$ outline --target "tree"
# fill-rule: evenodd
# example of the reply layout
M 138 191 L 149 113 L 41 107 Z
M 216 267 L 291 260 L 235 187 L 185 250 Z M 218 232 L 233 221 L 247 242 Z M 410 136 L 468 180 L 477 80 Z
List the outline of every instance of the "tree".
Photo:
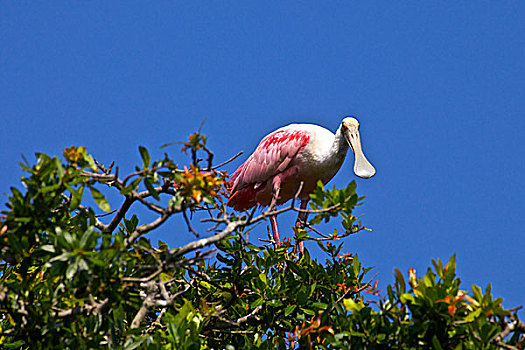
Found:
M 502 298 L 492 298 L 490 285 L 483 291 L 474 285 L 470 294 L 460 288 L 460 279 L 455 275 L 455 256 L 444 265 L 439 259 L 419 278 L 411 268 L 407 280 L 396 268 L 395 283 L 381 296 L 375 278 L 368 277 L 370 269 L 364 267 L 356 254 L 347 252 L 338 240 L 366 229 L 351 211 L 364 200 L 357 195 L 355 181 L 342 189 L 325 190 L 321 183 L 311 197 L 311 218 L 304 229 L 294 229 L 294 237 L 275 250 L 270 239 L 256 245 L 246 239 L 251 231 L 263 232 L 268 211 L 235 214 L 225 208 L 227 174 L 212 164 L 214 154 L 206 147 L 206 136 L 194 132 L 184 144 L 183 151 L 189 153 L 191 165 L 181 168 L 167 155 L 153 163 L 146 147 L 139 147 L 142 163 L 134 172 L 122 177 L 117 166 L 100 164 L 82 147 L 65 148 L 63 159 L 36 153 L 36 165 L 25 161 L 21 166 L 26 175 L 21 179 L 23 190 L 13 187 L 0 222 L 0 346 L 4 348 L 49 348 L 198 349 L 291 348 L 348 349 L 353 348 L 524 349 L 525 324 L 518 318 L 517 309 L 506 310 L 501 307 Z M 171 248 L 160 240 L 155 247 L 148 237 L 150 232 L 161 229 L 172 215 L 181 215 L 188 226 L 180 230 L 195 233 L 195 239 L 186 245 Z M 324 259 L 313 259 L 306 250 L 303 256 L 298 253 L 297 243 L 304 240 L 315 241 L 325 254 Z M 340 232 L 322 233 L 319 223 L 340 219 Z M 135 207 L 145 207 L 156 217 L 147 223 L 131 212 Z M 201 238 L 194 226 L 199 216 L 212 233 Z M 122 198 L 118 210 L 111 210 L 107 197 L 112 193 Z M 277 212 L 299 210 L 293 203 Z

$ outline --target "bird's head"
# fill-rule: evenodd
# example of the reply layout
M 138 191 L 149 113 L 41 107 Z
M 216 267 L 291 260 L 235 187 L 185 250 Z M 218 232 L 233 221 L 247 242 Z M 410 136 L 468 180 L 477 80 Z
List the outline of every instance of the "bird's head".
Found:
M 376 173 L 375 169 L 366 158 L 363 153 L 360 139 L 359 128 L 359 123 L 356 118 L 350 117 L 345 117 L 342 121 L 341 130 L 346 140 L 350 146 L 354 154 L 355 158 L 354 169 L 354 173 L 358 176 L 362 178 L 368 178 L 372 177 Z

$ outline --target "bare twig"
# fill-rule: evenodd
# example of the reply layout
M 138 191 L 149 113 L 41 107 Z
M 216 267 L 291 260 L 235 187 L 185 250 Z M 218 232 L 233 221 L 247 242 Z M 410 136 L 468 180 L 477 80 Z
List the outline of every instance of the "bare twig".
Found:
M 121 281 L 128 282 L 138 282 L 142 283 L 147 282 L 153 279 L 161 273 L 162 273 L 163 269 L 162 268 L 158 268 L 155 272 L 148 276 L 140 278 L 126 277 L 121 278 Z
M 139 310 L 132 321 L 131 328 L 138 328 L 141 322 L 149 311 L 149 309 L 155 305 L 154 299 L 155 295 L 155 282 L 151 281 L 147 283 L 147 295 L 143 302 L 143 303 Z
M 182 247 L 176 248 L 171 251 L 172 256 L 178 256 L 183 255 L 191 251 L 213 244 L 221 240 L 230 234 L 238 227 L 247 223 L 244 221 L 237 221 L 235 222 L 230 222 L 222 232 L 214 236 L 210 237 L 191 242 L 186 245 Z
M 135 197 L 143 204 L 151 210 L 157 213 L 162 213 L 165 209 L 153 203 L 147 201 L 141 197 L 139 196 Z
M 105 183 L 114 181 L 117 179 L 116 175 L 108 174 L 103 174 L 90 172 L 83 170 L 81 173 L 81 175 L 90 177 L 91 178 L 102 183 Z
M 109 299 L 107 298 L 100 302 L 96 302 L 92 299 L 91 304 L 86 304 L 82 306 L 66 310 L 62 310 L 54 313 L 52 316 L 57 317 L 65 317 L 80 314 L 85 312 L 95 314 L 99 314 L 103 312 L 109 305 Z
M 105 217 L 113 214 L 118 210 L 113 210 L 107 213 L 95 215 L 95 217 L 99 218 L 100 217 Z
M 107 174 L 111 173 L 113 167 L 115 163 L 115 161 L 112 161 L 108 168 L 106 172 Z
M 265 242 L 270 244 L 274 244 L 276 242 L 272 239 L 265 239 L 259 238 L 260 241 Z
M 113 231 L 124 217 L 126 213 L 129 209 L 135 200 L 133 196 L 129 195 L 128 195 L 120 208 L 117 213 L 113 218 L 109 225 L 107 225 L 107 227 L 105 231 L 109 233 L 112 233 Z
M 183 203 L 182 208 L 183 206 L 182 214 L 187 226 L 189 231 L 193 233 L 196 237 L 200 237 L 199 233 L 193 228 L 190 221 L 187 216 L 186 211 L 186 209 Z
M 145 173 L 150 172 L 154 172 L 164 168 L 166 168 L 168 167 L 164 165 L 160 165 L 151 169 L 147 169 L 135 172 L 132 173 L 126 176 L 122 181 L 123 186 L 125 186 L 128 180 L 133 177 L 135 176 L 147 174 Z
M 525 323 L 518 318 L 517 311 L 522 307 L 514 308 L 514 312 L 508 316 L 510 322 L 505 322 L 505 328 L 499 333 L 494 336 L 491 340 L 491 342 L 499 346 L 503 347 L 507 349 L 519 349 L 519 348 L 503 343 L 504 339 L 512 332 L 518 332 L 525 335 Z
M 335 309 L 335 305 L 339 304 L 342 300 L 351 295 L 360 293 L 362 291 L 371 286 L 372 281 L 376 278 L 378 274 L 377 274 L 369 280 L 370 281 L 358 288 L 353 287 L 349 287 L 337 300 L 328 312 L 330 312 L 334 310 Z
M 208 171 L 217 169 L 231 162 L 244 153 L 245 152 L 241 151 L 234 156 L 220 164 L 207 169 L 204 169 L 204 171 Z
M 160 226 L 173 214 L 173 210 L 169 207 L 162 211 L 162 215 L 150 223 L 141 225 L 135 229 L 135 231 L 126 238 L 125 242 L 125 246 L 128 247 L 132 245 L 135 241 L 138 238 L 142 235 Z
M 360 227 L 355 230 L 350 230 L 341 235 L 332 235 L 328 236 L 322 233 L 307 223 L 306 222 L 305 227 L 307 227 L 324 238 L 312 238 L 312 240 L 319 241 L 323 241 L 339 239 L 344 238 L 357 233 L 363 230 L 365 230 L 365 227 Z
M 167 307 L 165 307 L 161 309 L 161 310 L 157 316 L 157 317 L 150 325 L 147 329 L 146 332 L 149 332 L 155 329 L 155 327 L 160 327 L 158 328 L 164 329 L 167 327 L 161 323 L 162 318 L 167 310 Z
M 234 322 L 238 325 L 240 325 L 248 321 L 248 319 L 254 316 L 262 309 L 262 305 L 259 305 L 249 314 L 242 317 L 241 317 Z
M 106 231 L 107 229 L 107 225 L 103 224 L 95 215 L 95 224 L 94 226 L 98 229 L 102 231 Z M 84 213 L 88 214 L 89 212 L 87 208 L 79 204 L 78 209 L 83 211 Z M 66 197 L 68 201 L 70 199 L 65 196 L 63 197 Z
M 194 269 L 190 266 L 185 266 L 184 268 L 195 275 L 201 277 L 216 288 L 223 291 L 227 292 L 232 293 L 232 289 L 230 288 L 225 287 L 222 285 L 214 281 L 205 273 Z M 235 292 L 234 290 L 233 293 Z
M 159 194 L 162 193 L 173 195 L 176 193 L 174 189 L 170 188 L 172 184 L 173 183 L 167 181 L 162 185 L 154 188 L 155 192 Z M 151 193 L 147 190 L 140 192 L 133 192 L 136 197 L 145 198 L 151 196 Z
M 147 292 L 145 298 L 141 307 L 135 316 L 131 324 L 131 328 L 138 328 L 141 322 L 147 314 L 151 308 L 156 307 L 162 307 L 164 311 L 168 307 L 172 306 L 176 298 L 184 293 L 191 287 L 189 284 L 183 289 L 177 292 L 170 296 L 168 292 L 165 287 L 166 282 L 162 282 L 162 279 L 157 282 L 153 281 L 147 282 L 146 287 Z M 160 294 L 164 299 L 155 300 Z M 160 322 L 159 316 L 156 321 Z
M 93 158 L 95 159 L 93 159 L 95 163 L 99 170 L 101 170 L 103 173 L 108 174 L 111 172 L 107 170 L 102 164 L 97 161 L 97 159 Z M 115 163 L 113 162 L 111 166 Z
M 328 238 L 330 237 L 322 233 L 307 223 L 304 223 L 305 227 L 306 227 L 316 233 L 322 237 L 326 239 L 330 239 Z
M 172 258 L 175 256 L 169 255 L 169 258 L 166 259 L 166 263 L 167 267 L 172 268 L 182 267 L 186 268 L 191 265 L 195 265 L 197 262 L 201 261 L 210 256 L 216 253 L 216 249 L 211 249 L 207 251 L 203 253 L 202 253 L 198 251 L 195 257 L 191 258 L 187 258 L 183 260 L 175 262 L 176 263 L 171 263 Z

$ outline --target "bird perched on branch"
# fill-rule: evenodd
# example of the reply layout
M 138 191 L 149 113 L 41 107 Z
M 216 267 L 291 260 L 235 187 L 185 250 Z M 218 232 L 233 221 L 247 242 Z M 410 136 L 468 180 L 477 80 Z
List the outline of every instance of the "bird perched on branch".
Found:
M 342 165 L 349 147 L 351 148 L 355 156 L 354 173 L 361 178 L 371 178 L 375 173 L 375 169 L 366 158 L 363 153 L 360 138 L 358 121 L 352 117 L 345 117 L 335 134 L 323 127 L 312 124 L 292 124 L 278 129 L 263 138 L 252 155 L 233 173 L 229 181 L 230 189 L 230 196 L 226 204 L 238 211 L 247 210 L 257 205 L 268 206 L 273 211 L 277 205 L 285 203 L 297 195 L 301 202 L 300 208 L 305 210 L 311 194 L 316 187 L 319 179 L 325 184 L 332 179 Z M 277 248 L 281 244 L 275 215 L 270 215 L 270 219 L 274 243 Z M 307 212 L 300 210 L 295 226 L 301 228 L 307 217 Z M 298 248 L 303 252 L 303 246 L 301 241 Z

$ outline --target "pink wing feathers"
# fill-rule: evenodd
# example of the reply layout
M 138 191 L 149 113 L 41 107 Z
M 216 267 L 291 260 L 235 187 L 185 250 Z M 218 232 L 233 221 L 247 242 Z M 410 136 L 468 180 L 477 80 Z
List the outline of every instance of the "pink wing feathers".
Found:
M 245 210 L 257 205 L 256 196 L 258 191 L 266 181 L 274 179 L 273 177 L 285 171 L 290 165 L 298 154 L 309 142 L 311 135 L 307 130 L 289 129 L 286 128 L 277 130 L 263 138 L 254 152 L 232 175 L 229 182 L 231 195 L 226 205 L 233 206 L 236 210 Z

